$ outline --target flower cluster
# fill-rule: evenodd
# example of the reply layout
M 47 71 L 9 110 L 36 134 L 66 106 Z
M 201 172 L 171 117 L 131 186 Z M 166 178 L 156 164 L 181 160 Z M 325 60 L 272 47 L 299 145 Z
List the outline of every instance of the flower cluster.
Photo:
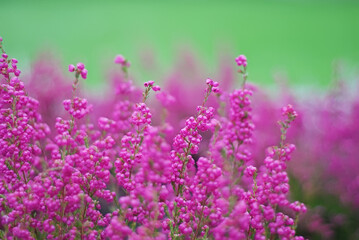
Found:
M 245 194 L 245 198 L 247 203 L 250 219 L 249 230 L 255 235 L 255 239 L 265 239 L 272 235 L 278 236 L 281 239 L 305 239 L 301 237 L 295 237 L 295 233 L 296 223 L 294 219 L 277 209 L 293 208 L 287 197 L 289 190 L 289 178 L 286 171 L 287 167 L 285 163 L 291 159 L 291 154 L 295 149 L 294 144 L 285 144 L 284 142 L 286 131 L 297 115 L 291 105 L 282 108 L 282 112 L 286 119 L 280 122 L 282 135 L 280 146 L 271 147 L 267 150 L 263 168 L 257 173 L 256 169 L 249 166 L 246 170 L 247 175 L 252 175 L 254 181 L 251 192 L 249 190 L 249 195 Z M 307 212 L 304 204 L 296 202 L 295 204 L 301 206 L 296 212 L 297 214 Z
M 130 67 L 130 62 L 127 60 L 121 55 L 117 55 L 114 60 L 114 63 L 119 64 L 124 67 Z
M 85 65 L 81 62 L 77 64 L 76 67 L 72 64 L 70 64 L 68 68 L 69 72 L 76 72 L 77 77 L 75 78 L 77 78 L 80 74 L 82 78 L 85 79 L 87 78 L 87 74 L 88 72 L 86 68 L 85 70 Z
M 247 65 L 247 59 L 245 55 L 241 55 L 239 56 L 235 59 L 235 60 L 238 66 L 241 66 L 246 67 Z
M 2 79 L 0 87 L 0 143 L 1 147 L 0 154 L 0 190 L 1 202 L 0 206 L 1 216 L 1 225 L 5 227 L 5 232 L 10 232 L 10 236 L 26 239 L 31 239 L 30 229 L 33 228 L 36 223 L 31 213 L 39 208 L 40 200 L 38 196 L 34 193 L 33 179 L 36 174 L 35 171 L 41 170 L 41 158 L 43 157 L 42 142 L 50 132 L 49 128 L 42 120 L 41 116 L 38 112 L 39 103 L 36 99 L 29 97 L 25 91 L 24 84 L 20 79 L 20 70 L 17 69 L 17 59 L 9 59 L 0 41 L 0 47 L 3 52 L 1 60 L 1 69 Z

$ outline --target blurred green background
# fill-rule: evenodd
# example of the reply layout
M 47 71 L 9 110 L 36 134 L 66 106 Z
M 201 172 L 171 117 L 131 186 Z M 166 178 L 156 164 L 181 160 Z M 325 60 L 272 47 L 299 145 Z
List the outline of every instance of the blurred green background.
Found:
M 251 81 L 269 85 L 273 83 L 273 74 L 277 71 L 285 72 L 291 85 L 307 85 L 315 87 L 327 87 L 332 78 L 334 60 L 341 60 L 350 71 L 357 71 L 359 64 L 359 2 L 355 1 L 206 1 L 167 1 L 163 0 L 149 1 L 47 1 L 37 2 L 18 0 L 16 1 L 0 1 L 0 34 L 4 39 L 7 52 L 20 60 L 20 66 L 25 70 L 40 51 L 48 51 L 53 48 L 63 62 L 64 72 L 69 63 L 84 62 L 89 71 L 88 83 L 94 88 L 100 85 L 107 65 L 111 64 L 115 55 L 121 53 L 133 62 L 131 72 L 138 72 L 140 77 L 158 77 L 142 75 L 138 62 L 139 54 L 146 49 L 153 49 L 164 74 L 173 65 L 179 49 L 183 46 L 189 46 L 197 55 L 207 69 L 214 69 L 222 51 L 229 52 L 234 59 L 238 54 L 247 54 Z

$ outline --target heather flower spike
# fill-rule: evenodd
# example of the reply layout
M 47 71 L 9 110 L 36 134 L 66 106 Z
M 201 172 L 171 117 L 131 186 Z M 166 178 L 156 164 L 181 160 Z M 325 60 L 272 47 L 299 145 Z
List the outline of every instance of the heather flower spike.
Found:
M 154 81 L 150 80 L 150 81 L 144 83 L 145 91 L 143 93 L 143 101 L 144 103 L 147 99 L 149 95 L 149 93 L 151 89 L 156 92 L 160 91 L 161 90 L 160 86 L 156 85 L 155 87 L 154 85 Z
M 80 76 L 84 79 L 88 78 L 87 77 L 87 73 L 88 73 L 87 69 L 85 69 L 85 65 L 81 62 L 77 64 L 76 67 L 74 65 L 70 64 L 68 67 L 69 72 L 75 72 L 75 80 L 73 84 L 73 92 L 75 92 L 78 86 L 79 82 L 79 76 Z
M 243 78 L 242 88 L 246 87 L 245 86 L 245 84 L 247 80 L 248 75 L 247 72 L 247 59 L 245 55 L 239 55 L 235 60 L 239 68 L 238 71 L 242 76 Z M 241 67 L 242 65 L 242 69 Z
M 298 115 L 296 111 L 294 110 L 292 105 L 288 104 L 287 106 L 283 107 L 282 106 L 281 112 L 283 117 L 285 117 L 284 121 L 278 121 L 278 123 L 281 127 L 281 146 L 283 145 L 286 138 L 287 131 L 291 124 L 295 119 Z
M 114 62 L 115 64 L 119 64 L 122 68 L 123 71 L 126 75 L 127 77 L 128 72 L 128 68 L 129 68 L 131 64 L 130 63 L 123 55 L 116 55 L 115 60 L 114 58 Z

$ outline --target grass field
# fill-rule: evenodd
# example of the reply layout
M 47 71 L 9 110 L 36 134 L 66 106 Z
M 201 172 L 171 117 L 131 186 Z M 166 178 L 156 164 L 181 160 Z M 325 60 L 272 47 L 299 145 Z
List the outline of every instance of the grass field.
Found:
M 139 66 L 136 62 L 140 52 L 147 48 L 152 48 L 157 55 L 164 72 L 172 65 L 178 50 L 182 45 L 191 46 L 209 70 L 214 66 L 222 49 L 230 50 L 233 58 L 240 53 L 246 54 L 249 60 L 251 80 L 257 83 L 271 84 L 273 80 L 273 72 L 284 71 L 288 76 L 292 85 L 327 86 L 331 79 L 333 60 L 342 60 L 351 70 L 359 66 L 359 3 L 344 1 L 226 1 L 195 1 L 163 1 L 103 1 L 100 6 L 94 1 L 83 1 L 79 2 L 65 1 L 50 2 L 44 1 L 33 3 L 29 1 L 1 1 L 0 34 L 5 40 L 6 50 L 21 61 L 24 70 L 39 51 L 55 50 L 63 60 L 65 70 L 67 64 L 83 61 L 89 69 L 89 83 L 93 86 L 98 86 L 101 82 L 105 64 L 112 61 L 114 54 L 121 53 L 133 61 L 133 72 L 139 71 Z

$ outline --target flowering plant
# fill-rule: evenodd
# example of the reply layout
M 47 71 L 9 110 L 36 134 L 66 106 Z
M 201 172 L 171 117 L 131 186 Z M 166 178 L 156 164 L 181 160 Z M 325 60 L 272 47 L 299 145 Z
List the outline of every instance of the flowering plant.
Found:
M 129 79 L 130 62 L 121 55 L 116 56 L 115 63 L 119 64 L 123 73 L 107 111 L 96 110 L 91 103 L 80 95 L 78 89 L 82 79 L 86 79 L 88 74 L 84 64 L 70 65 L 68 69 L 74 76 L 71 97 L 63 101 L 63 107 L 66 113 L 57 117 L 53 127 L 45 123 L 39 111 L 39 104 L 44 104 L 29 96 L 20 76 L 21 72 L 17 67 L 17 61 L 6 54 L 0 37 L 1 58 L 0 133 L 0 235 L 2 239 L 202 239 L 305 239 L 295 234 L 300 213 L 306 212 L 305 204 L 289 199 L 290 188 L 287 166 L 296 147 L 286 142 L 287 131 L 298 115 L 291 104 L 282 108 L 282 116 L 279 122 L 281 137 L 276 146 L 268 146 L 264 160 L 259 164 L 253 159 L 253 134 L 255 130 L 251 100 L 254 90 L 247 82 L 247 59 L 243 54 L 237 58 L 238 72 L 243 79 L 241 88 L 228 92 L 224 91 L 218 82 L 207 78 L 202 103 L 196 109 L 196 114 L 187 118 L 176 134 L 169 120 L 164 118 L 155 125 L 148 102 L 151 92 L 155 93 L 163 111 L 171 112 L 171 106 L 176 100 L 170 93 L 150 81 L 145 83 L 142 92 Z M 212 106 L 208 106 L 210 102 L 215 102 Z

